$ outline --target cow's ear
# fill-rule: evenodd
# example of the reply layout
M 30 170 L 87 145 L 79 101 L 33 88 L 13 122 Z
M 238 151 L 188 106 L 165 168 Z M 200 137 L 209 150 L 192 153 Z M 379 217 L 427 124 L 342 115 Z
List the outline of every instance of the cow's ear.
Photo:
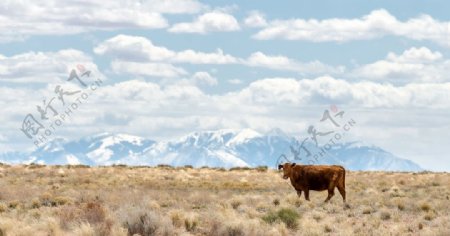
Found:
M 280 164 L 279 166 L 278 164 L 278 170 L 281 170 L 283 167 L 284 166 Z
M 293 163 L 292 162 L 291 167 L 293 167 L 297 164 L 295 163 Z

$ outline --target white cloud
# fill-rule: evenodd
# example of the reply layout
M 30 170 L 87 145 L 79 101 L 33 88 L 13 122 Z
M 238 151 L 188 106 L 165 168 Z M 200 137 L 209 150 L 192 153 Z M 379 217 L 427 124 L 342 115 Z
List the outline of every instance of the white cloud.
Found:
M 236 85 L 244 83 L 243 82 L 243 81 L 239 79 L 232 79 L 228 80 L 228 83 Z
M 68 77 L 70 71 L 80 64 L 94 73 L 99 76 L 102 76 L 97 67 L 93 62 L 91 57 L 80 51 L 72 49 L 66 49 L 55 52 L 30 52 L 14 55 L 10 57 L 0 55 L 0 81 L 16 83 L 52 83 L 62 82 L 64 78 Z
M 432 41 L 450 48 L 450 22 L 443 22 L 435 19 L 428 15 L 423 15 L 404 21 L 400 21 L 384 9 L 371 11 L 373 12 L 360 18 L 351 19 L 339 18 L 333 18 L 321 20 L 313 19 L 308 20 L 304 19 L 276 20 L 272 21 L 263 29 L 252 37 L 263 40 L 272 39 L 303 40 L 317 42 L 325 42 L 329 41 L 342 42 L 357 40 L 364 40 L 377 38 L 389 35 L 400 36 L 416 40 L 427 40 Z
M 37 0 L 35 1 L 0 1 L 0 8 L 0 41 L 6 42 L 11 41 L 22 40 L 31 35 L 56 35 L 73 34 L 97 30 L 106 30 L 138 28 L 141 29 L 153 29 L 164 28 L 168 26 L 167 20 L 161 14 L 189 14 L 198 13 L 207 7 L 196 0 L 184 0 L 180 1 L 174 0 L 155 0 L 105 1 L 98 0 L 88 1 L 68 1 L 46 0 Z
M 288 104 L 297 105 L 328 104 L 332 103 L 337 104 L 345 104 L 349 106 L 374 108 L 379 107 L 389 108 L 396 107 L 416 107 L 441 108 L 450 106 L 450 98 L 446 95 L 450 90 L 450 83 L 434 84 L 417 84 L 413 83 L 403 86 L 396 87 L 390 84 L 381 84 L 370 82 L 361 82 L 351 83 L 347 81 L 335 79 L 331 77 L 319 77 L 313 80 L 307 79 L 298 80 L 286 78 L 276 78 L 259 80 L 252 83 L 241 91 L 232 95 L 240 98 L 241 102 L 264 104 Z
M 345 67 L 341 66 L 333 66 L 327 65 L 318 61 L 314 61 L 305 63 L 280 55 L 273 56 L 265 54 L 261 52 L 256 52 L 252 54 L 246 59 L 238 58 L 226 53 L 219 49 L 215 52 L 200 52 L 190 49 L 179 51 L 174 51 L 161 46 L 156 46 L 148 39 L 144 37 L 124 35 L 119 35 L 104 41 L 94 48 L 94 52 L 99 55 L 108 55 L 122 61 L 141 62 L 147 62 L 154 61 L 158 62 L 175 63 L 208 64 L 239 64 L 256 67 L 263 67 L 271 69 L 293 71 L 304 74 L 339 74 L 345 72 Z
M 282 70 L 295 71 L 300 73 L 309 74 L 336 74 L 343 73 L 346 69 L 342 66 L 335 67 L 324 64 L 319 61 L 314 61 L 306 63 L 296 61 L 296 60 L 280 55 L 271 56 L 258 51 L 250 55 L 247 59 L 245 63 L 250 66 L 270 68 L 271 69 Z
M 395 154 L 410 153 L 406 149 L 420 145 L 425 140 L 429 148 L 433 148 L 436 156 L 443 150 L 434 140 L 438 134 L 441 141 L 448 137 L 447 133 L 442 133 L 442 126 L 447 125 L 446 120 L 450 106 L 450 83 L 434 84 L 423 83 L 419 84 L 414 83 L 404 86 L 396 86 L 389 84 L 379 84 L 371 82 L 350 82 L 329 77 L 321 77 L 313 79 L 269 78 L 255 81 L 239 90 L 223 94 L 207 95 L 192 83 L 178 82 L 174 84 L 165 85 L 139 80 L 133 80 L 102 86 L 89 97 L 89 102 L 84 105 L 55 133 L 60 136 L 74 138 L 98 132 L 124 132 L 154 138 L 167 138 L 198 130 L 226 128 L 250 128 L 264 132 L 276 127 L 306 135 L 305 127 L 319 121 L 324 109 L 333 104 L 346 111 L 345 115 L 355 119 L 358 126 L 355 130 L 356 136 L 382 146 L 390 143 L 389 149 L 395 150 Z M 32 90 L 28 88 L 6 88 L 0 86 L 0 103 L 5 114 L 0 117 L 0 133 L 8 139 L 5 145 L 13 147 L 22 142 L 28 141 L 18 129 L 20 118 L 32 110 L 41 97 L 49 94 L 49 89 Z M 119 114 L 121 125 L 117 125 L 117 119 L 110 119 L 111 114 Z M 389 130 L 389 134 L 385 134 L 375 130 Z M 418 149 L 424 155 L 424 149 Z M 403 144 L 396 147 L 395 143 Z
M 397 55 L 394 53 L 389 53 L 387 57 L 388 60 L 393 61 L 404 63 L 431 63 L 436 61 L 442 59 L 442 54 L 439 52 L 433 52 L 429 49 L 425 47 L 417 48 L 413 47 L 407 50 L 406 50 L 401 54 L 403 55 Z
M 450 60 L 444 59 L 440 52 L 433 52 L 427 48 L 423 47 L 419 48 L 414 47 L 404 51 L 401 55 L 390 52 L 385 59 L 357 67 L 350 73 L 350 77 L 361 79 L 361 78 L 365 79 L 383 81 L 389 81 L 395 83 L 426 82 L 439 82 L 450 81 L 450 75 L 447 73 L 450 69 Z
M 184 69 L 165 63 L 143 63 L 135 62 L 117 61 L 113 61 L 111 64 L 112 71 L 118 74 L 129 74 L 143 76 L 166 77 L 177 77 L 188 74 Z
M 217 51 L 212 53 L 197 52 L 193 50 L 186 50 L 178 52 L 174 58 L 173 59 L 174 62 L 180 62 L 196 64 L 229 64 L 236 63 L 237 59 L 234 57 L 228 54 L 224 54 L 222 50 L 221 49 L 217 49 Z
M 202 84 L 211 85 L 209 86 L 214 86 L 218 84 L 217 78 L 216 78 L 212 76 L 207 72 L 199 71 L 201 72 L 196 72 L 193 76 L 192 74 L 192 78 L 195 82 L 196 83 L 201 85 Z
M 231 15 L 227 13 L 219 11 L 213 11 L 211 12 L 205 13 L 199 16 L 192 22 L 187 22 L 175 24 L 167 30 L 170 32 L 175 33 L 197 33 L 204 34 L 210 32 L 219 32 L 236 31 L 241 30 L 238 21 Z
M 94 52 L 99 55 L 106 55 L 114 57 L 123 60 L 134 61 L 138 62 L 139 61 L 161 61 L 166 60 L 175 56 L 175 52 L 164 47 L 156 46 L 148 39 L 144 37 L 124 35 L 120 34 L 101 43 L 96 47 L 94 48 Z
M 207 6 L 196 0 L 151 0 L 147 1 L 144 1 L 143 5 L 144 5 L 146 9 L 156 12 L 170 14 L 192 14 L 197 13 L 207 8 Z
M 257 11 L 253 11 L 248 14 L 248 15 L 244 20 L 244 24 L 249 27 L 262 27 L 267 26 L 267 22 L 264 15 L 261 12 Z
M 177 52 L 160 46 L 156 46 L 148 39 L 143 37 L 123 35 L 118 35 L 103 42 L 93 49 L 95 53 L 101 55 L 109 55 L 122 60 L 141 62 L 146 61 L 163 61 L 175 63 L 207 64 L 225 64 L 236 63 L 237 59 L 228 54 L 224 54 L 221 49 L 217 49 L 217 51 L 208 53 L 206 52 L 199 52 L 189 49 Z

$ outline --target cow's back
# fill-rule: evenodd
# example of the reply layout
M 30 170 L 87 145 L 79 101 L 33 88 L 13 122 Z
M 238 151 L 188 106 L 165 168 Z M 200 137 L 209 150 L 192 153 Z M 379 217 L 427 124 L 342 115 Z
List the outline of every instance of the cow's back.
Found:
M 297 171 L 301 171 L 302 175 L 299 180 L 303 183 L 300 183 L 311 190 L 315 190 L 320 191 L 328 189 L 331 182 L 333 181 L 337 181 L 344 169 L 342 166 L 334 166 L 312 165 L 301 166 L 302 169 Z

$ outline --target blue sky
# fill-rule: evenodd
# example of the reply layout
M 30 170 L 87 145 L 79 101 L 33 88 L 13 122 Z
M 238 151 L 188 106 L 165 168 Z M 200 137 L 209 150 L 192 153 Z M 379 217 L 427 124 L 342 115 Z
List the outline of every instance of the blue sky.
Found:
M 450 170 L 450 157 L 446 148 L 450 135 L 449 109 L 450 77 L 450 17 L 447 11 L 450 7 L 448 1 L 272 1 L 167 1 L 129 1 L 4 1 L 0 4 L 0 93 L 3 110 L 0 128 L 0 147 L 6 151 L 33 149 L 34 145 L 19 130 L 26 113 L 38 114 L 35 106 L 51 96 L 56 85 L 66 86 L 67 90 L 81 88 L 65 80 L 71 69 L 81 64 L 105 81 L 101 89 L 95 92 L 70 120 L 55 132 L 54 136 L 71 139 L 102 132 L 122 132 L 158 139 L 172 138 L 192 131 L 228 128 L 251 128 L 264 133 L 276 127 L 296 136 L 304 136 L 309 125 L 318 121 L 324 109 L 334 104 L 356 120 L 358 125 L 349 139 L 376 145 L 433 170 Z

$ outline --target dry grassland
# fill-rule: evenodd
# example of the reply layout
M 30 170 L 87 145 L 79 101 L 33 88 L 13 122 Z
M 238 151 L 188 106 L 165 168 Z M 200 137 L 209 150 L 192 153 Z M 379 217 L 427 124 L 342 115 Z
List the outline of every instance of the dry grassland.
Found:
M 330 203 L 323 203 L 327 192 L 310 192 L 311 203 L 297 197 L 296 193 L 286 180 L 277 171 L 264 169 L 239 169 L 231 170 L 204 168 L 136 167 L 121 166 L 88 168 L 81 166 L 41 166 L 37 165 L 19 166 L 0 165 L 0 236 L 9 235 L 207 235 L 369 235 L 450 235 L 450 173 L 395 173 L 373 172 L 347 172 L 346 183 L 348 207 L 343 205 L 341 196 L 336 192 Z

